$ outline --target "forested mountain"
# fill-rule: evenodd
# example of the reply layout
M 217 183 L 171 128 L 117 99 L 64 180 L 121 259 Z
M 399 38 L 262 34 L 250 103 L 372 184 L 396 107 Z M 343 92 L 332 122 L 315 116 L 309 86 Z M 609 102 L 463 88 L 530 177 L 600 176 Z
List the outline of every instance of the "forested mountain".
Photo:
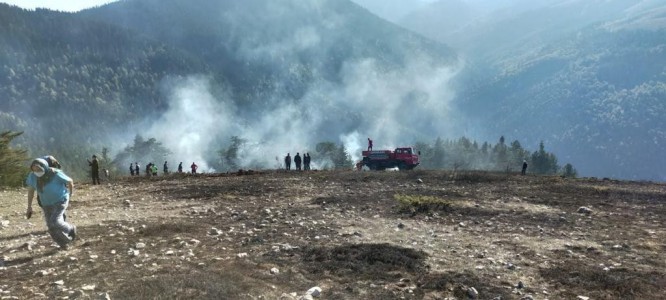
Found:
M 115 152 L 124 148 L 137 136 L 155 138 L 173 152 L 172 156 L 158 158 L 168 160 L 201 160 L 214 168 L 221 159 L 219 154 L 234 136 L 247 140 L 255 152 L 243 154 L 246 166 L 272 166 L 274 156 L 313 148 L 320 141 L 362 141 L 367 133 L 386 144 L 413 142 L 416 138 L 433 137 L 441 127 L 448 105 L 441 105 L 440 98 L 447 93 L 446 84 L 458 59 L 450 49 L 374 16 L 352 2 L 335 0 L 252 0 L 246 1 L 126 0 L 73 14 L 42 10 L 30 11 L 0 4 L 0 98 L 0 129 L 26 132 L 17 138 L 18 146 L 30 149 L 31 155 L 53 154 L 73 169 L 86 170 L 85 158 L 107 147 Z
M 444 21 L 430 16 L 437 15 L 436 9 L 443 15 L 452 15 L 451 1 L 441 1 L 420 14 L 413 14 L 403 25 L 439 41 L 453 45 L 465 59 L 466 67 L 456 80 L 457 96 L 453 103 L 478 126 L 479 137 L 509 133 L 530 144 L 542 139 L 564 158 L 577 166 L 583 175 L 624 178 L 665 180 L 666 153 L 666 101 L 666 3 L 662 1 L 635 1 L 623 0 L 601 1 L 567 1 L 551 0 L 538 2 L 504 1 L 505 6 L 490 12 L 480 12 L 477 1 L 455 2 L 475 13 L 470 18 L 456 21 L 451 30 L 432 30 Z
M 54 153 L 72 157 L 79 154 L 88 157 L 93 148 L 102 144 L 101 140 L 113 130 L 140 122 L 147 111 L 165 108 L 165 102 L 159 95 L 158 83 L 166 76 L 177 76 L 205 70 L 205 65 L 200 61 L 162 43 L 152 41 L 114 25 L 88 20 L 72 14 L 44 10 L 28 11 L 0 3 L 0 98 L 0 128 L 25 131 L 23 144 L 37 153 Z

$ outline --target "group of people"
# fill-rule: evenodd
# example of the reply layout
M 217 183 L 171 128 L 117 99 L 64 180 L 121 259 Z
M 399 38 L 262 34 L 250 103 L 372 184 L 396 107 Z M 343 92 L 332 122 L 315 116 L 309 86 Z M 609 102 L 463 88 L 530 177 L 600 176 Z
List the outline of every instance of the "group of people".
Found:
M 158 167 L 153 163 L 151 162 L 146 165 L 145 172 L 145 176 L 158 176 Z M 130 163 L 129 170 L 131 176 L 140 176 L 140 164 L 137 162 L 133 163 Z M 168 161 L 165 161 L 163 165 L 163 174 L 168 176 L 169 170 Z M 199 167 L 193 162 L 191 166 L 190 166 L 192 174 L 196 174 L 196 171 Z M 177 169 L 177 173 L 183 173 L 183 167 L 182 162 L 180 162 Z
M 310 166 L 311 158 L 309 154 L 310 153 L 305 153 L 301 159 L 301 155 L 297 152 L 293 159 L 293 161 L 295 165 L 296 170 L 301 170 L 301 166 L 303 166 L 303 170 L 310 170 Z M 286 157 L 285 155 L 284 161 L 286 170 L 291 170 L 291 165 L 292 159 L 290 155 L 290 153 L 288 153 Z

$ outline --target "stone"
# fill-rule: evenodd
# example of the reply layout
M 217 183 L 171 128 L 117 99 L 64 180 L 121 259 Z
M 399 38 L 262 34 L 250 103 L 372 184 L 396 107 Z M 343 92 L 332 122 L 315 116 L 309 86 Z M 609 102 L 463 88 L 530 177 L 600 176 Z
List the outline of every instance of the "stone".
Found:
M 582 206 L 583 207 L 579 207 L 577 211 L 579 213 L 586 214 L 588 215 L 592 213 L 592 210 L 590 208 Z
M 306 292 L 307 295 L 311 295 L 313 297 L 319 297 L 321 295 L 322 289 L 319 287 L 316 286 L 311 288 Z
M 467 295 L 472 299 L 477 299 L 479 295 L 478 291 L 473 287 L 471 287 L 467 289 Z
M 274 275 L 280 274 L 278 273 L 280 272 L 278 268 L 274 267 L 270 269 L 270 273 Z

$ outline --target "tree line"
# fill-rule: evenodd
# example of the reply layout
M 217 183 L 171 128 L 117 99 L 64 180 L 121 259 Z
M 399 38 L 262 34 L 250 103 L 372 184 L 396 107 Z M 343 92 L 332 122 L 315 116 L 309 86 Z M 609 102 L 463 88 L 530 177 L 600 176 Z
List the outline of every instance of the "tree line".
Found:
M 453 140 L 438 138 L 432 143 L 418 142 L 414 146 L 420 154 L 420 169 L 484 170 L 491 171 L 518 172 L 525 161 L 529 164 L 528 173 L 547 175 L 557 174 L 568 177 L 576 177 L 579 173 L 570 163 L 560 166 L 556 155 L 545 150 L 545 145 L 543 141 L 539 144 L 539 149 L 532 152 L 523 148 L 520 142 L 516 140 L 507 145 L 503 135 L 496 144 L 486 142 L 482 144 L 465 137 Z M 155 138 L 145 138 L 138 134 L 130 144 L 112 158 L 107 147 L 101 149 L 99 157 L 100 168 L 108 169 L 115 174 L 125 174 L 130 162 L 151 162 L 159 164 L 173 153 Z M 28 172 L 27 164 L 29 163 L 28 150 L 20 147 L 12 147 L 12 141 L 23 132 L 4 131 L 0 135 L 0 186 L 21 186 Z M 312 153 L 321 169 L 351 169 L 354 165 L 350 152 L 341 144 L 329 141 L 316 143 Z M 232 136 L 228 147 L 217 151 L 217 159 L 210 162 L 212 167 L 218 170 L 235 171 L 241 167 L 241 154 L 248 141 L 238 136 Z M 81 170 L 66 170 L 75 177 L 90 176 L 88 168 L 77 168 Z M 74 161 L 80 157 L 63 157 L 62 161 Z M 282 167 L 281 160 L 277 161 L 276 169 Z M 57 152 L 43 153 L 54 155 L 59 158 Z

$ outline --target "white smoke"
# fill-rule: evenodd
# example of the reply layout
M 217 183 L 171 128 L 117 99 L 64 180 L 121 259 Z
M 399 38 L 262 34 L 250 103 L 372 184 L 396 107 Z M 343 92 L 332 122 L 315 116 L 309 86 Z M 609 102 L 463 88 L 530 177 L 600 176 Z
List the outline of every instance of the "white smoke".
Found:
M 173 154 L 170 159 L 188 166 L 194 160 L 202 170 L 212 171 L 210 167 L 224 161 L 221 154 L 230 144 L 231 136 L 241 137 L 245 142 L 238 152 L 238 168 L 275 168 L 282 165 L 282 160 L 288 152 L 292 157 L 297 153 L 310 152 L 313 167 L 325 163 L 317 156 L 315 147 L 318 142 L 331 142 L 344 145 L 354 161 L 359 160 L 368 138 L 374 139 L 374 149 L 390 149 L 401 146 L 411 146 L 417 141 L 428 141 L 438 136 L 451 136 L 458 121 L 449 104 L 454 95 L 448 83 L 457 71 L 452 67 L 446 67 L 421 53 L 405 53 L 404 67 L 388 69 L 373 58 L 347 60 L 339 71 L 340 82 L 329 81 L 316 73 L 317 68 L 308 68 L 297 63 L 290 65 L 285 62 L 299 62 L 297 54 L 306 49 L 311 53 L 321 53 L 318 61 L 327 61 L 326 49 L 336 46 L 314 27 L 305 24 L 286 38 L 273 42 L 260 41 L 248 34 L 236 56 L 249 62 L 274 62 L 277 73 L 282 72 L 285 82 L 274 82 L 275 89 L 289 85 L 288 79 L 303 78 L 305 82 L 312 82 L 298 99 L 280 99 L 281 92 L 251 100 L 270 105 L 253 111 L 233 105 L 235 96 L 231 90 L 220 93 L 207 77 L 193 76 L 169 84 L 170 105 L 167 112 L 150 125 L 147 135 L 163 143 Z M 321 14 L 327 31 L 345 23 L 346 15 Z M 318 1 L 311 1 L 311 5 L 317 5 Z
M 177 162 L 183 162 L 184 168 L 189 167 L 193 162 L 197 164 L 201 172 L 214 172 L 207 162 L 205 154 L 211 151 L 215 136 L 219 133 L 231 132 L 237 127 L 233 116 L 235 109 L 227 97 L 216 99 L 210 92 L 209 82 L 206 78 L 193 76 L 179 81 L 173 86 L 168 109 L 146 132 L 148 137 L 154 137 L 173 153 L 170 158 Z

